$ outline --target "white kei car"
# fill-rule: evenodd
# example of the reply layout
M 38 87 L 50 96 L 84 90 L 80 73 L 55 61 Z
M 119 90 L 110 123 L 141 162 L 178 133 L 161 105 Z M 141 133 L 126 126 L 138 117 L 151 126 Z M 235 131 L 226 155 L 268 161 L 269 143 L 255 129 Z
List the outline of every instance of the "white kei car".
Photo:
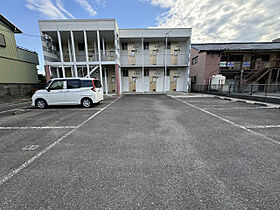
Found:
M 41 109 L 45 108 L 49 105 L 81 105 L 86 108 L 90 107 L 94 104 L 104 100 L 103 93 L 103 89 L 100 80 L 96 79 L 84 78 L 60 78 L 56 79 L 53 79 L 48 82 L 45 89 L 36 91 L 32 97 L 32 106 L 36 106 L 36 107 Z

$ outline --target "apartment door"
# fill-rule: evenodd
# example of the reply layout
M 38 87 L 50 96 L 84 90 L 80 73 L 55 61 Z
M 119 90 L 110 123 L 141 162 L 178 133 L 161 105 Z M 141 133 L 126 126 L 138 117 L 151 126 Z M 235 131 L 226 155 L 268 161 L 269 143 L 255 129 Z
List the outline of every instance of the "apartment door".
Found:
M 176 91 L 177 89 L 177 85 L 178 75 L 176 74 L 176 70 L 170 70 L 170 91 Z
M 150 90 L 151 92 L 155 92 L 156 91 L 157 83 L 157 79 L 156 70 L 151 70 L 149 71 L 150 83 Z
M 171 42 L 171 49 L 170 47 L 171 51 L 171 64 L 173 65 L 177 65 L 178 63 L 178 54 L 179 50 L 178 43 L 176 42 Z
M 106 52 L 105 50 L 106 56 L 106 60 L 109 61 L 114 61 L 115 59 L 115 54 L 114 47 L 113 43 L 106 43 Z
M 136 71 L 134 70 L 129 70 L 129 92 L 136 92 L 136 82 L 137 78 Z
M 130 76 L 130 92 L 136 92 L 136 83 L 137 77 L 136 76 L 132 76 L 131 78 Z
M 128 43 L 128 64 L 131 65 L 135 65 L 136 63 L 136 54 L 135 43 Z
M 108 80 L 107 78 L 108 82 L 108 88 L 109 92 L 115 92 L 116 90 L 116 84 L 115 71 L 112 69 L 107 69 L 107 73 L 108 77 L 107 76 Z
M 157 60 L 158 44 L 156 43 L 149 43 L 149 49 L 150 59 L 150 63 L 151 65 L 155 65 L 157 64 Z

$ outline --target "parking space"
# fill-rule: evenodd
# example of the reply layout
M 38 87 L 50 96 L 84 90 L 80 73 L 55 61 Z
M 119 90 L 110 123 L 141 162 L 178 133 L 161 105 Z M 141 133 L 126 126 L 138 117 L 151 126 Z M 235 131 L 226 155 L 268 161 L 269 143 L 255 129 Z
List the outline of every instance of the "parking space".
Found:
M 171 97 L 164 95 L 126 95 L 120 98 L 112 97 L 89 109 L 77 107 L 54 107 L 44 110 L 40 110 L 29 107 L 17 114 L 7 113 L 0 114 L 0 209 L 48 209 L 68 208 L 73 209 L 180 209 L 278 209 L 280 205 L 279 192 L 279 139 L 280 133 L 279 110 L 259 105 L 223 100 L 212 97 Z
M 180 99 L 190 104 L 200 108 L 216 115 L 222 118 L 230 121 L 240 126 L 243 126 L 254 131 L 279 141 L 280 121 L 280 109 L 263 105 L 264 104 L 257 103 L 255 104 L 249 101 L 249 103 L 244 102 L 221 99 L 216 97 L 198 97 L 196 98 L 188 98 Z

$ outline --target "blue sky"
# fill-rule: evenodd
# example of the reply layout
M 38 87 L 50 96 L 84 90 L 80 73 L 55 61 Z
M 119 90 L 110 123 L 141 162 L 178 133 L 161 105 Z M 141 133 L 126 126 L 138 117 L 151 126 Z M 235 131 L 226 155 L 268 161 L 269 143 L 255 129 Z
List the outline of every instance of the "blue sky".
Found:
M 279 0 L 185 0 L 0 0 L 1 5 L 0 9 L 0 13 L 12 22 L 26 34 L 30 34 L 39 36 L 38 20 L 42 19 L 83 18 L 116 18 L 120 28 L 170 27 L 187 27 L 193 29 L 192 38 L 192 43 L 219 42 L 260 41 L 272 41 L 273 39 L 280 38 L 280 5 Z M 16 35 L 18 45 L 38 52 L 40 60 L 40 65 L 39 69 L 43 71 L 43 59 L 40 38 L 21 35 Z
M 96 16 L 91 14 L 77 3 L 75 0 L 62 0 L 63 7 L 74 17 L 78 19 L 81 18 L 116 18 L 118 22 L 119 27 L 124 28 L 141 28 L 153 26 L 156 26 L 156 17 L 167 10 L 164 8 L 160 8 L 152 5 L 146 2 L 142 2 L 137 0 L 107 0 L 103 3 L 98 3 L 94 1 L 91 2 L 92 8 L 97 12 Z M 23 0 L 12 0 L 8 1 L 4 0 L 0 0 L 1 1 L 5 1 L 5 6 L 0 8 L 0 13 L 13 23 L 25 33 L 40 36 L 39 31 L 38 20 L 43 19 L 52 19 L 53 17 L 36 10 L 32 10 L 27 7 L 27 1 Z M 33 37 L 22 35 L 16 35 L 17 45 L 21 46 L 34 51 L 38 52 L 40 61 L 39 69 L 43 71 L 43 58 L 40 37 Z M 67 18 L 71 18 L 70 16 L 66 16 Z

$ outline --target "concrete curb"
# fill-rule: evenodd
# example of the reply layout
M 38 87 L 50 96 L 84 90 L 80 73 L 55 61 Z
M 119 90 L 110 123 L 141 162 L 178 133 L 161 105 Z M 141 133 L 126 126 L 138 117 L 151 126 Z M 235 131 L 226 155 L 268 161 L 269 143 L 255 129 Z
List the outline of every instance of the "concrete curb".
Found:
M 228 97 L 219 96 L 215 96 L 216 98 L 224 100 L 229 100 L 235 102 L 239 102 L 251 104 L 262 106 L 264 106 L 272 108 L 279 108 L 280 110 L 280 105 L 277 105 L 275 104 L 262 102 L 250 100 L 240 99 Z

